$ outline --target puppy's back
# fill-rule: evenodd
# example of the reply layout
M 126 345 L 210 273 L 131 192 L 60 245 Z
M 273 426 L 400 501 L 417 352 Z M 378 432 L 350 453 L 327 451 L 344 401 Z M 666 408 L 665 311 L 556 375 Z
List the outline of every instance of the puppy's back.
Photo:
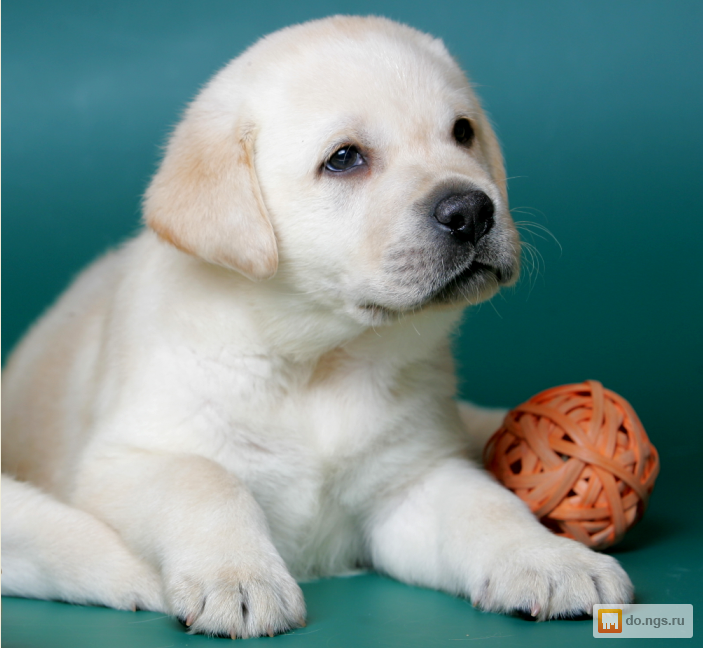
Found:
M 104 332 L 109 320 L 114 295 L 121 279 L 129 251 L 128 247 L 103 256 L 80 274 L 72 285 L 31 328 L 10 356 L 2 376 L 2 471 L 61 495 L 65 494 L 72 465 L 80 454 L 77 450 L 82 444 L 91 419 L 96 373 L 103 349 Z

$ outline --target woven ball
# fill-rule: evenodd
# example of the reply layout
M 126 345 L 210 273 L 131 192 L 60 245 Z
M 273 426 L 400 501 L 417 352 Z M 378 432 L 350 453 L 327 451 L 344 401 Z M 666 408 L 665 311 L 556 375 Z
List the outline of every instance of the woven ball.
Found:
M 489 440 L 484 451 L 484 464 L 503 484 L 517 494 L 543 523 L 557 534 L 575 539 L 593 548 L 601 549 L 615 544 L 643 515 L 659 469 L 658 453 L 650 442 L 640 421 L 628 402 L 596 381 L 587 381 L 581 384 L 560 386 L 542 392 L 508 413 L 501 427 Z

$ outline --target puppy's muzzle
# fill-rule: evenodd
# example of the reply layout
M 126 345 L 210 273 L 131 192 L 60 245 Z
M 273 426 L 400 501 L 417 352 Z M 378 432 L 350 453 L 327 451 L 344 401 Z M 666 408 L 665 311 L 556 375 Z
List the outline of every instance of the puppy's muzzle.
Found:
M 435 207 L 434 215 L 439 227 L 461 242 L 469 242 L 475 246 L 478 241 L 489 232 L 494 223 L 494 205 L 490 198 L 482 191 L 474 190 L 465 193 L 453 194 L 442 199 Z

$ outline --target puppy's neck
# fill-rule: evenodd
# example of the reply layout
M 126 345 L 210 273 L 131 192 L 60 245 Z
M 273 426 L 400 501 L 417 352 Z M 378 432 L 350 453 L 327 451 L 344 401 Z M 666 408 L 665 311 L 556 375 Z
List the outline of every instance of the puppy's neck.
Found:
M 264 342 L 272 354 L 282 356 L 291 361 L 309 364 L 320 364 L 321 371 L 327 371 L 345 357 L 358 360 L 398 364 L 414 362 L 432 354 L 439 344 L 445 344 L 448 336 L 462 318 L 461 309 L 429 309 L 407 314 L 394 321 L 375 327 L 363 324 L 354 319 L 340 306 L 322 305 L 289 287 L 284 287 L 275 281 L 257 284 L 255 290 L 257 299 L 252 304 Z
M 202 333 L 212 345 L 227 347 L 233 350 L 243 345 L 249 352 L 268 357 L 278 357 L 285 361 L 329 368 L 343 356 L 365 361 L 406 364 L 430 356 L 439 345 L 446 344 L 447 337 L 460 321 L 462 310 L 429 308 L 405 315 L 394 321 L 374 327 L 361 323 L 348 314 L 343 304 L 321 300 L 318 295 L 307 293 L 278 277 L 267 281 L 255 282 L 233 271 L 210 264 L 162 243 L 158 243 L 159 253 L 164 258 L 152 270 L 169 273 L 171 279 L 166 288 L 179 292 L 177 300 L 163 294 L 164 307 L 171 308 L 178 303 L 177 312 L 171 312 L 168 318 L 190 322 L 191 327 L 206 323 Z M 207 312 L 207 319 L 202 318 L 202 312 Z

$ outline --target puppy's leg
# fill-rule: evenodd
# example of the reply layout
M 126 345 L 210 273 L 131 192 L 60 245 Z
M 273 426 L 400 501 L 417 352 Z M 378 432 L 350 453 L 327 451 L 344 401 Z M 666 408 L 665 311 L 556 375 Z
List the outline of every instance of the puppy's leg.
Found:
M 507 411 L 502 408 L 488 408 L 480 407 L 466 401 L 458 401 L 457 404 L 460 417 L 469 438 L 471 445 L 471 449 L 476 457 L 480 457 L 488 440 L 500 427 Z
M 120 609 L 145 609 L 164 612 L 160 578 L 154 570 L 131 553 L 115 531 L 91 515 L 66 505 L 26 483 L 21 483 L 3 474 L 2 479 L 2 595 L 47 599 L 56 599 L 79 604 L 98 604 Z
M 629 579 L 616 560 L 609 556 L 595 553 L 579 543 L 556 536 L 543 527 L 519 499 L 470 462 L 457 458 L 448 460 L 424 476 L 378 512 L 370 528 L 369 538 L 374 566 L 403 581 L 435 588 L 470 597 L 473 603 L 485 610 L 501 612 L 520 610 L 542 619 L 552 617 L 591 614 L 594 603 L 626 603 L 632 599 L 633 589 Z
M 197 455 L 157 453 L 133 449 L 111 449 L 109 455 L 91 460 L 80 477 L 76 498 L 82 506 L 117 529 L 131 548 L 161 570 L 168 610 L 186 623 L 193 632 L 236 637 L 248 637 L 279 633 L 302 624 L 305 616 L 303 595 L 271 541 L 264 514 L 252 496 L 237 478 L 216 463 Z

